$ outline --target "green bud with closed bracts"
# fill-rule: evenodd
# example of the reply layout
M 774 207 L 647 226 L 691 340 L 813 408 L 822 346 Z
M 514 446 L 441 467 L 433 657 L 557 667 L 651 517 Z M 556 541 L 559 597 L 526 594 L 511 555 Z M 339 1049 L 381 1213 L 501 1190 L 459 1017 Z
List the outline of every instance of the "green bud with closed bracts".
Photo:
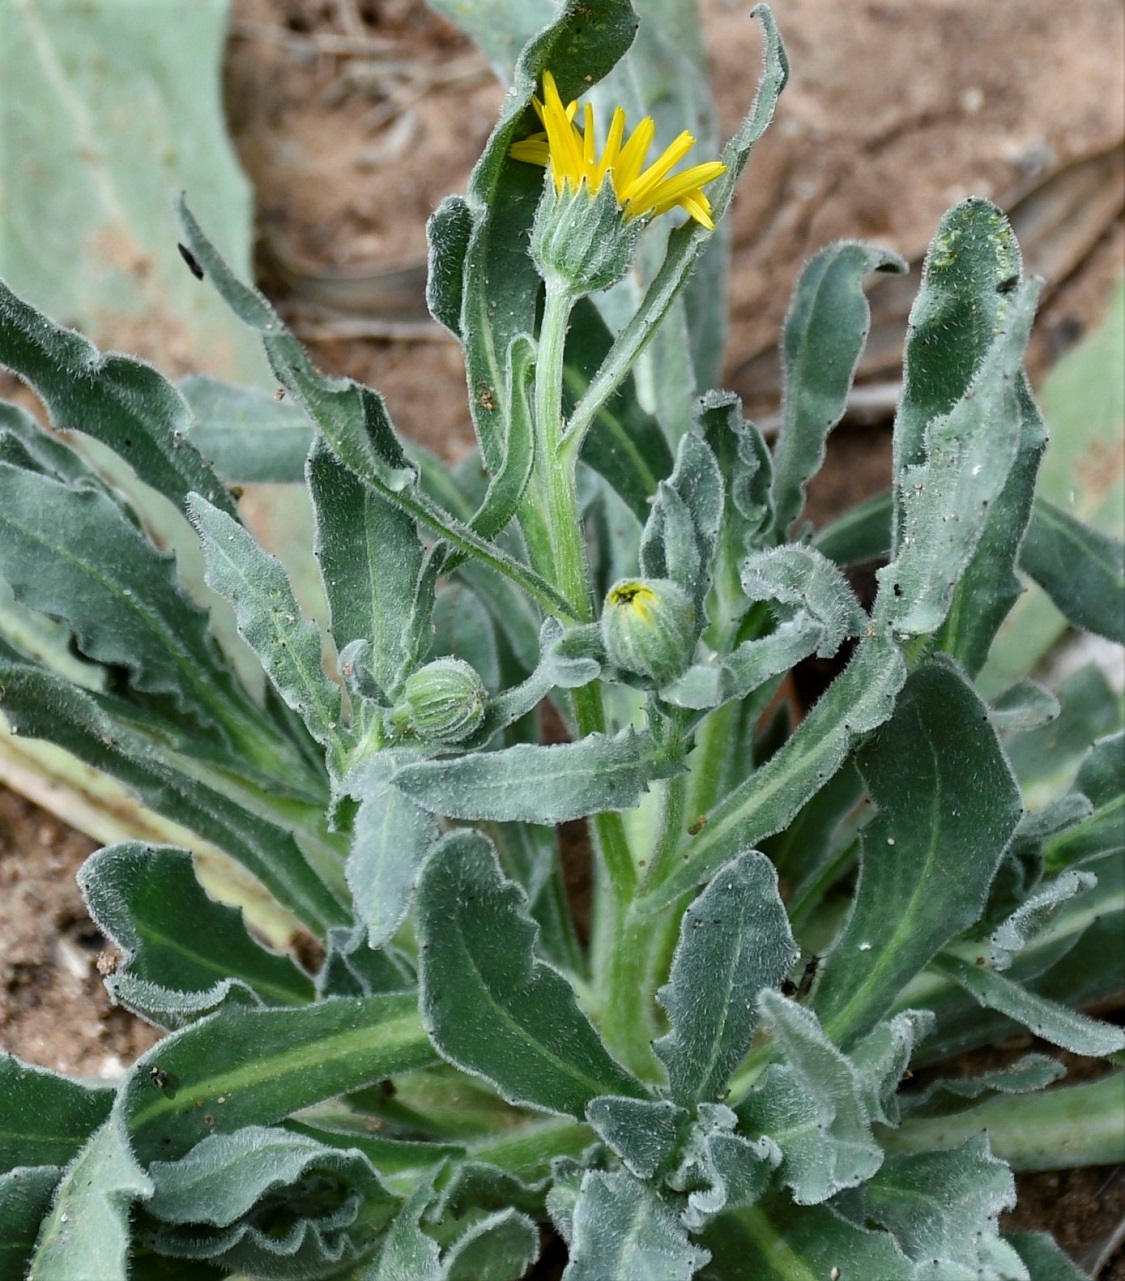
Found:
M 404 684 L 400 699 L 390 713 L 390 720 L 396 734 L 410 734 L 425 742 L 454 744 L 467 738 L 482 724 L 488 695 L 480 676 L 470 664 L 458 658 L 442 657 L 411 673 Z
M 680 586 L 670 579 L 622 579 L 607 592 L 601 621 L 603 641 L 609 661 L 617 667 L 649 678 L 659 687 L 681 675 L 690 661 L 695 645 L 695 609 L 690 599 Z
M 562 279 L 575 296 L 608 289 L 622 279 L 629 269 L 643 223 L 624 219 L 611 184 L 606 182 L 594 196 L 590 194 L 584 182 L 576 189 L 568 184 L 558 191 L 549 176 L 536 213 L 531 239 L 532 257 L 544 278 Z

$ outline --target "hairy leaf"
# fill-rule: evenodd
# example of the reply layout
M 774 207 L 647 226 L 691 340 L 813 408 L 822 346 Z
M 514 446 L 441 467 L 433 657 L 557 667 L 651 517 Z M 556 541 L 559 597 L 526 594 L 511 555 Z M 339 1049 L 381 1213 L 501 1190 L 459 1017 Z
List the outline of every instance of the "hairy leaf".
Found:
M 546 746 L 522 744 L 490 753 L 406 763 L 392 774 L 392 783 L 424 809 L 446 817 L 550 824 L 596 813 L 634 808 L 659 770 L 647 738 L 629 729 L 611 737 L 594 733 L 574 743 Z
M 109 1281 L 126 1281 L 129 1240 L 129 1210 L 132 1202 L 150 1195 L 154 1185 L 135 1160 L 117 1117 L 112 1115 L 95 1131 L 62 1178 L 49 1215 L 42 1222 L 26 1281 L 51 1281 L 55 1278 L 87 1275 L 91 1260 L 98 1260 L 99 1277 Z
M 934 967 L 961 986 L 983 1005 L 1000 1011 L 1022 1024 L 1042 1039 L 1078 1054 L 1104 1056 L 1125 1050 L 1125 1031 L 1109 1023 L 1100 1022 L 1032 992 L 994 970 L 974 965 L 950 954 L 942 954 L 933 960 Z
M 357 914 L 366 927 L 371 948 L 388 942 L 405 919 L 422 864 L 440 835 L 437 820 L 414 802 L 389 780 L 404 753 L 380 752 L 366 759 L 352 785 L 360 804 L 355 820 L 346 874 Z
M 290 958 L 268 951 L 247 932 L 240 911 L 211 899 L 198 884 L 190 855 L 184 850 L 126 841 L 95 852 L 81 868 L 78 881 L 93 919 L 124 953 L 115 972 L 106 979 L 106 987 L 117 1002 L 136 1010 L 143 1005 L 145 1016 L 167 1027 L 177 1027 L 176 997 L 186 994 L 202 996 L 201 1009 L 213 1008 L 233 984 L 246 990 L 248 1000 L 269 1005 L 300 1005 L 313 999 L 313 982 Z M 191 930 L 184 931 L 184 920 L 191 921 Z
M 948 940 L 975 923 L 984 908 L 990 884 L 1022 811 L 1018 788 L 980 699 L 952 664 L 939 660 L 916 669 L 907 684 L 893 718 L 857 756 L 860 770 L 878 809 L 864 833 L 860 878 L 849 918 L 828 958 L 813 1002 L 831 1038 L 845 1047 L 868 1030 L 889 1009 L 903 987 Z
M 1023 424 L 1020 377 L 1024 352 L 1038 294 L 1038 286 L 1030 282 L 1014 293 L 1010 312 L 963 395 L 949 411 L 926 424 L 919 461 L 904 461 L 905 443 L 896 461 L 896 522 L 892 562 L 877 574 L 880 586 L 876 616 L 889 622 L 902 636 L 934 633 L 946 619 L 959 581 L 984 532 L 990 508 L 1002 492 L 1018 455 Z
M 1062 509 L 1041 498 L 1036 502 L 1033 516 L 1021 549 L 1020 566 L 1040 584 L 1072 625 L 1125 645 L 1125 544 L 1078 520 Z
M 584 1176 L 573 1213 L 569 1263 L 564 1275 L 567 1281 L 688 1281 L 709 1257 L 708 1252 L 692 1245 L 673 1208 L 659 1198 L 651 1188 L 624 1173 L 590 1172 Z
M 652 1047 L 667 1069 L 672 1097 L 682 1105 L 721 1097 L 728 1079 L 750 1046 L 758 1020 L 757 999 L 763 988 L 776 986 L 791 969 L 799 956 L 778 891 L 776 871 L 764 856 L 751 851 L 722 868 L 684 915 L 668 984 L 657 993 L 672 1026 Z
M 1081 1270 L 1057 1244 L 1049 1233 L 1045 1232 L 1007 1233 L 1005 1238 L 1019 1256 L 1026 1268 L 1031 1281 L 1089 1281 L 1088 1274 Z
M 423 1214 L 434 1197 L 433 1174 L 421 1179 L 417 1187 L 404 1203 L 385 1233 L 378 1255 L 360 1275 L 361 1281 L 442 1281 L 439 1246 L 436 1241 L 422 1230 L 420 1223 Z
M 108 1116 L 112 1100 L 112 1089 L 84 1085 L 43 1068 L 24 1063 L 9 1054 L 0 1053 L 0 1094 L 5 1100 L 3 1120 L 0 1124 L 0 1173 L 24 1166 L 59 1166 L 67 1164 Z
M 309 1137 L 279 1128 L 249 1125 L 233 1132 L 205 1136 L 184 1156 L 174 1161 L 152 1161 L 147 1169 L 156 1187 L 144 1206 L 147 1213 L 169 1224 L 207 1224 L 219 1227 L 230 1226 L 270 1192 L 296 1183 L 309 1172 L 363 1188 L 366 1213 L 381 1201 L 387 1208 L 395 1202 L 384 1190 L 370 1162 L 359 1151 L 326 1146 Z
M 442 200 L 427 221 L 426 229 L 428 252 L 426 299 L 431 315 L 457 338 L 461 337 L 460 325 L 463 302 L 463 282 L 465 259 L 472 230 L 472 216 L 467 202 L 461 196 L 449 195 Z
M 680 1163 L 667 1179 L 669 1187 L 687 1195 L 687 1204 L 681 1216 L 683 1222 L 693 1233 L 702 1230 L 717 1215 L 753 1204 L 764 1194 L 782 1157 L 781 1151 L 769 1135 L 752 1141 L 734 1132 L 738 1114 L 721 1104 L 700 1103 L 696 1121 L 682 1149 Z
M 394 699 L 407 662 L 417 657 L 411 651 L 411 609 L 425 553 L 414 520 L 361 481 L 320 441 L 309 456 L 308 483 L 315 507 L 317 531 L 316 553 L 331 611 L 331 630 L 338 652 L 357 639 L 369 640 L 371 673 L 388 700 Z
M 826 437 L 844 414 L 848 392 L 870 327 L 870 310 L 862 289 L 863 278 L 873 272 L 902 274 L 908 265 L 896 252 L 845 240 L 824 248 L 806 265 L 797 284 L 785 322 L 782 341 L 785 388 L 783 420 L 774 453 L 773 498 L 774 518 L 778 535 L 782 537 L 802 512 L 805 486 L 824 462 Z
M 49 1210 L 53 1194 L 62 1174 L 62 1167 L 54 1165 L 21 1165 L 0 1176 L 0 1275 L 13 1278 L 24 1278 L 42 1220 Z
M 289 831 L 253 813 L 186 770 L 164 744 L 128 727 L 129 711 L 110 696 L 90 694 L 28 664 L 13 660 L 0 640 L 0 701 L 13 731 L 53 742 L 83 761 L 114 776 L 153 809 L 217 844 L 256 876 L 279 901 L 315 930 L 322 931 L 346 918 L 339 896 L 325 878 L 323 866 L 314 868 Z
M 314 437 L 314 428 L 299 406 L 263 389 L 229 384 L 218 379 L 191 374 L 177 384 L 193 413 L 190 439 L 223 479 L 229 483 L 300 483 L 304 475 L 305 461 Z
M 250 1124 L 270 1125 L 309 1105 L 434 1062 L 434 1054 L 420 1026 L 415 996 L 408 993 L 359 998 L 334 998 L 296 1010 L 226 1008 L 166 1038 L 140 1059 L 118 1095 L 114 1114 L 121 1117 L 140 1160 L 178 1159 L 209 1133 L 230 1133 Z
M 519 1281 L 538 1256 L 540 1247 L 539 1234 L 532 1220 L 511 1207 L 497 1211 L 476 1222 L 451 1245 L 442 1258 L 442 1281 Z
M 805 1280 L 831 1278 L 838 1267 L 841 1281 L 852 1278 L 877 1278 L 881 1281 L 915 1281 L 912 1266 L 890 1234 L 858 1226 L 828 1206 L 804 1207 L 777 1193 L 762 1202 L 716 1220 L 701 1239 L 713 1253 L 713 1262 L 699 1274 L 704 1281 L 726 1281 L 741 1276 L 781 1277 Z
M 711 584 L 712 566 L 722 520 L 724 500 L 723 481 L 714 454 L 701 436 L 689 432 L 681 438 L 674 469 L 668 480 L 660 482 L 641 539 L 639 550 L 641 572 L 648 577 L 672 579 L 691 597 L 696 612 L 697 632 L 702 626 L 705 600 Z
M 626 375 L 616 393 L 600 408 L 583 446 L 581 459 L 607 482 L 642 524 L 649 518 L 651 502 L 660 481 L 673 469 L 673 457 L 665 434 L 656 418 L 642 407 L 633 373 Z M 566 346 L 563 389 L 563 415 L 568 418 L 598 373 L 613 344 L 613 337 L 593 302 L 583 298 L 572 311 Z
M 258 331 L 276 377 L 310 417 L 340 460 L 365 482 L 461 554 L 469 555 L 504 574 L 550 611 L 568 615 L 567 601 L 539 575 L 461 522 L 418 487 L 418 469 L 404 451 L 380 394 L 350 379 L 327 378 L 313 367 L 304 348 L 284 326 L 262 294 L 237 279 L 181 200 L 179 211 L 190 248 L 227 302 L 243 321 Z
M 930 1270 L 921 1274 L 935 1279 L 964 1267 L 970 1275 L 983 1275 L 982 1265 L 1007 1262 L 1012 1275 L 1019 1276 L 1019 1262 L 998 1238 L 998 1214 L 1016 1205 L 1015 1180 L 1008 1167 L 989 1153 L 987 1136 L 981 1133 L 954 1150 L 891 1156 L 864 1189 L 867 1217 L 891 1231 L 907 1255 Z
M 954 592 L 947 617 L 937 637 L 937 648 L 952 655 L 970 675 L 976 676 L 985 663 L 997 632 L 1024 589 L 1015 571 L 1026 542 L 1023 535 L 1031 515 L 1037 472 L 1048 439 L 1045 424 L 1031 393 L 1026 374 L 1021 372 L 1016 381 L 1019 434 L 1016 456 L 1001 491 L 990 506 L 979 541 Z
M 74 488 L 45 475 L 0 463 L 0 570 L 11 585 L 18 601 L 50 617 L 63 619 L 72 630 L 81 653 L 98 662 L 127 669 L 129 683 L 140 693 L 166 696 L 193 718 L 198 733 L 221 738 L 220 716 L 225 705 L 241 697 L 207 629 L 207 615 L 179 588 L 173 559 L 161 554 L 117 503 L 94 487 Z
M 104 355 L 83 336 L 55 325 L 0 282 L 0 362 L 26 379 L 46 402 L 56 429 L 82 432 L 110 447 L 130 465 L 142 481 L 166 496 L 182 512 L 188 494 L 195 491 L 233 518 L 237 515 L 231 499 L 218 477 L 188 437 L 192 415 L 182 395 L 147 362 L 114 353 Z
M 857 738 L 882 724 L 890 715 L 905 677 L 905 665 L 899 649 L 888 639 L 877 634 L 860 642 L 847 668 L 780 749 L 709 814 L 706 826 L 685 845 L 686 863 L 636 905 L 641 912 L 658 910 L 711 877 L 724 862 L 767 836 L 783 829 L 807 802 L 839 769 Z
M 586 1111 L 588 1121 L 602 1139 L 620 1158 L 635 1177 L 642 1180 L 651 1180 L 673 1155 L 689 1120 L 689 1113 L 669 1100 L 649 1100 L 602 1096 L 591 1101 Z
M 644 1091 L 609 1055 L 596 1031 L 579 1009 L 573 990 L 558 972 L 534 956 L 535 927 L 526 913 L 526 902 L 518 886 L 504 878 L 490 844 L 477 833 L 456 831 L 442 841 L 425 865 L 417 887 L 416 916 L 421 952 L 421 1004 L 426 1028 L 446 1059 L 491 1081 L 509 1101 L 582 1118 L 589 1100 L 606 1093 L 643 1098 Z
M 342 727 L 341 691 L 324 673 L 320 636 L 315 624 L 302 617 L 283 567 L 240 526 L 197 495 L 190 500 L 190 516 L 203 541 L 209 585 L 231 602 L 236 612 L 240 632 L 259 656 L 268 675 L 287 704 L 300 714 L 310 733 L 327 750 L 330 761 L 337 770 L 343 768 L 345 733 Z
M 782 1150 L 781 1178 L 799 1205 L 820 1204 L 844 1188 L 854 1187 L 871 1177 L 883 1160 L 883 1152 L 872 1136 L 866 1084 L 856 1066 L 829 1041 L 812 1012 L 768 989 L 760 997 L 762 1011 L 784 1056 L 781 1064 L 772 1065 L 737 1110 L 742 1133 L 766 1135 Z

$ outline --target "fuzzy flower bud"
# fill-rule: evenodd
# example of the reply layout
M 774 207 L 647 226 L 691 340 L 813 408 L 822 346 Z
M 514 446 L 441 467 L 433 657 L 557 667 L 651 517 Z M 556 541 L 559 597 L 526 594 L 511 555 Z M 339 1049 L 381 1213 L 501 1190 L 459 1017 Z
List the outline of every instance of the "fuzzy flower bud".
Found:
M 480 725 L 484 718 L 487 693 L 479 675 L 471 665 L 457 658 L 443 656 L 411 674 L 405 682 L 400 699 L 390 713 L 391 722 L 397 732 L 411 734 L 424 741 L 434 743 L 457 743 L 469 737 Z
M 567 183 L 559 190 L 548 180 L 536 211 L 531 240 L 531 255 L 543 278 L 561 278 L 577 296 L 608 289 L 624 277 L 629 268 L 642 224 L 638 221 L 625 221 L 612 186 L 606 182 L 593 197 L 584 182 L 576 188 Z
M 683 673 L 690 660 L 695 646 L 695 609 L 688 595 L 671 579 L 623 579 L 612 587 L 606 597 L 601 621 L 603 641 L 609 661 L 620 668 L 649 678 L 659 687 Z

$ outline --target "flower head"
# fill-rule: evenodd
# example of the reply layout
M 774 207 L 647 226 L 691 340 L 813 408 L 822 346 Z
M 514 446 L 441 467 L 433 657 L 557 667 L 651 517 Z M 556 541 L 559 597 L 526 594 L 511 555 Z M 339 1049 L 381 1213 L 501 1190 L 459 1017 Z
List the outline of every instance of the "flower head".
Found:
M 552 73 L 543 71 L 544 100 L 533 98 L 533 104 L 545 130 L 513 145 L 510 153 L 516 159 L 549 167 L 557 194 L 561 195 L 566 186 L 577 192 L 584 182 L 590 195 L 596 195 L 607 177 L 626 218 L 648 218 L 679 207 L 708 229 L 713 229 L 710 202 L 701 188 L 725 172 L 727 167 L 720 161 L 708 161 L 671 176 L 671 171 L 696 141 L 691 133 L 683 131 L 650 166 L 643 167 L 656 132 L 652 117 L 645 117 L 625 140 L 626 118 L 623 108 L 615 108 L 603 150 L 598 157 L 593 110 L 589 103 L 584 106 L 582 130 L 575 123 L 579 103 L 563 104 Z

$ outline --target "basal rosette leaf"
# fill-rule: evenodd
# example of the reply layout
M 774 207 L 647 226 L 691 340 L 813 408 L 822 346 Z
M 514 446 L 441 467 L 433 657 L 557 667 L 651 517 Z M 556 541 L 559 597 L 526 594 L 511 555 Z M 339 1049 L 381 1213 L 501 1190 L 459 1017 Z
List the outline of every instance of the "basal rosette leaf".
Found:
M 49 740 L 89 765 L 112 775 L 154 810 L 212 842 L 250 871 L 281 903 L 318 934 L 347 918 L 342 903 L 342 876 L 337 885 L 330 860 L 314 867 L 289 830 L 247 808 L 205 781 L 170 749 L 163 738 L 136 730 L 134 713 L 111 695 L 85 691 L 23 660 L 0 641 L 0 701 L 12 731 Z
M 254 1004 L 293 1006 L 313 1000 L 314 982 L 289 958 L 267 950 L 248 933 L 240 911 L 211 899 L 198 883 L 190 855 L 182 850 L 129 841 L 96 852 L 82 867 L 78 881 L 93 919 L 124 953 L 115 971 L 105 981 L 113 1000 L 167 1028 L 174 1028 L 216 1007 L 226 999 L 239 999 Z M 191 920 L 191 931 L 184 932 L 184 920 Z
M 141 1161 L 178 1159 L 209 1134 L 233 1133 L 246 1125 L 271 1125 L 311 1105 L 433 1063 L 436 1058 L 419 1022 L 416 998 L 411 992 L 363 997 L 335 997 L 298 1009 L 225 1008 L 166 1038 L 140 1059 L 119 1091 L 113 1110 L 128 1132 L 131 1147 Z
M 961 1275 L 1021 1278 L 1025 1275 L 1017 1253 L 999 1237 L 998 1222 L 1000 1213 L 1015 1206 L 1015 1180 L 1007 1165 L 990 1154 L 987 1136 L 981 1133 L 956 1149 L 890 1157 L 862 1190 L 867 1217 L 892 1232 L 905 1253 L 917 1264 L 919 1278 L 941 1278 Z
M 70 1162 L 108 1116 L 113 1094 L 111 1088 L 87 1086 L 40 1067 L 25 1063 L 6 1053 L 0 1053 L 0 1091 L 5 1101 L 5 1121 L 0 1141 L 0 1174 L 22 1166 L 63 1166 Z

